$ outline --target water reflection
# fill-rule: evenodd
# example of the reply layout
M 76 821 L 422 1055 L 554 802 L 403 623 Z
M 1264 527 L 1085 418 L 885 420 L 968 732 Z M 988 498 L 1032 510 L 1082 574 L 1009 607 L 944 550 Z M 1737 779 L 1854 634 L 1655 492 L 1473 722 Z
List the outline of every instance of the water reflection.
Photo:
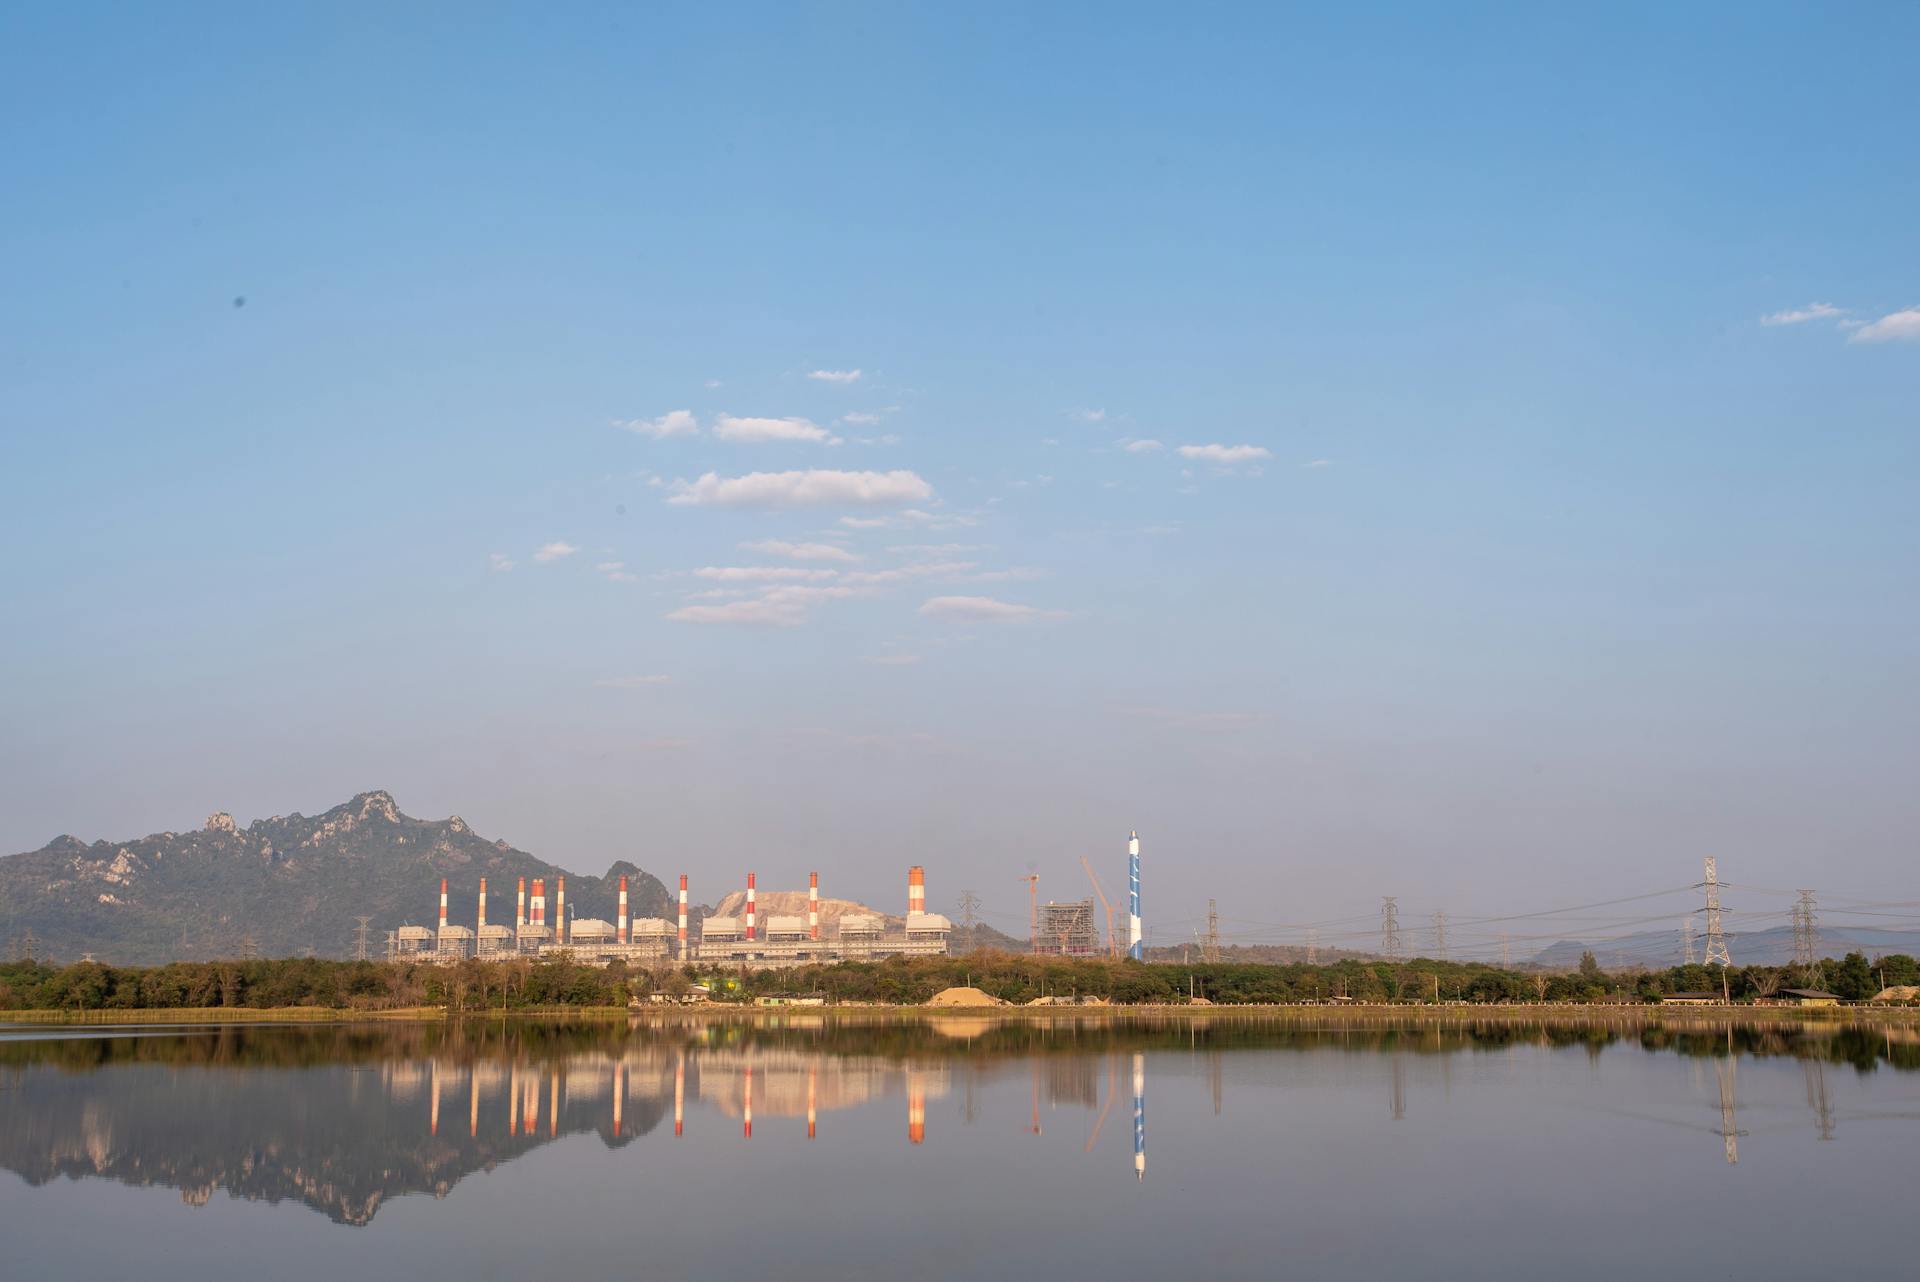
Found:
M 67 1176 L 171 1187 L 195 1205 L 222 1188 L 238 1199 L 306 1204 L 342 1224 L 367 1225 L 388 1199 L 420 1191 L 444 1198 L 465 1175 L 500 1167 L 564 1137 L 593 1133 L 611 1151 L 651 1138 L 671 1115 L 671 1138 L 733 1144 L 784 1139 L 876 1145 L 855 1127 L 836 1135 L 835 1115 L 904 1114 L 907 1147 L 937 1148 L 980 1118 L 1018 1112 L 1022 1131 L 1042 1138 L 1042 1109 L 1080 1108 L 1092 1115 L 1082 1150 L 1112 1177 L 1121 1175 L 1098 1142 L 1121 1089 L 1131 1085 L 1133 1182 L 1145 1183 L 1148 1060 L 1165 1094 L 1210 1097 L 1213 1116 L 1229 1113 L 1224 1079 L 1244 1066 L 1262 1089 L 1322 1093 L 1331 1104 L 1357 1073 L 1388 1091 L 1390 1120 L 1411 1125 L 1453 1106 L 1453 1062 L 1483 1061 L 1512 1076 L 1525 1049 L 1631 1064 L 1631 1052 L 1712 1065 L 1725 1162 L 1739 1161 L 1741 1062 L 1797 1059 L 1819 1140 L 1839 1134 L 1828 1068 L 1920 1070 L 1920 1039 L 1913 1030 L 1826 1026 L 1755 1028 L 1706 1022 L 1619 1024 L 1304 1025 L 1253 1020 L 921 1021 L 850 1023 L 793 1016 L 763 1021 L 666 1019 L 594 1024 L 499 1023 L 404 1026 L 254 1027 L 0 1039 L 0 1164 L 37 1187 Z M 1703 1119 L 1647 1114 L 1646 1101 L 1616 1114 L 1707 1130 Z M 1441 1092 L 1409 1120 L 1409 1096 L 1425 1080 Z M 1896 1110 L 1878 1119 L 1912 1121 L 1914 1114 Z M 1180 1147 L 1182 1127 L 1161 1136 Z M 950 1111 L 929 1108 L 958 1095 Z

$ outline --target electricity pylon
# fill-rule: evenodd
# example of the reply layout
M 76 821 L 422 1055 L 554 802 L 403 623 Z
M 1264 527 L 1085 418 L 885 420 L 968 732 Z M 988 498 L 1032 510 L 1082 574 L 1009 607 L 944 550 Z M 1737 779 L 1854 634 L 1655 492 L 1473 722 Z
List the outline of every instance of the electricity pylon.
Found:
M 1436 959 L 1442 961 L 1447 961 L 1447 944 L 1446 935 L 1447 915 L 1444 910 L 1436 910 L 1433 914 L 1433 929 Z
M 1723 926 L 1716 858 L 1708 855 L 1704 860 L 1704 876 L 1701 888 L 1705 891 L 1706 937 L 1704 962 L 1709 965 L 1716 964 L 1730 968 L 1731 958 Z
M 1682 922 L 1682 936 L 1683 964 L 1691 966 L 1697 962 L 1696 933 L 1697 918 L 1689 914 Z
M 1383 897 L 1381 915 L 1381 952 L 1386 959 L 1395 961 L 1403 959 L 1403 952 L 1397 916 L 1397 903 L 1395 897 Z

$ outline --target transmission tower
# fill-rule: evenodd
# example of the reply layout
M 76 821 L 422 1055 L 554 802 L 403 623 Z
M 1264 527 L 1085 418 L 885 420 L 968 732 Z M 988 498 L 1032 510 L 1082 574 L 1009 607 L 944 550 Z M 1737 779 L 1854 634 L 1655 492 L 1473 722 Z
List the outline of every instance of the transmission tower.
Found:
M 1696 934 L 1697 918 L 1689 914 L 1682 922 L 1682 942 L 1683 964 L 1691 966 L 1697 962 Z
M 1818 988 L 1824 980 L 1818 960 L 1819 948 L 1816 920 L 1815 892 L 1810 889 L 1799 889 L 1799 900 L 1792 906 L 1794 963 L 1801 971 L 1803 983 L 1809 987 Z
M 356 916 L 356 923 L 354 957 L 356 961 L 370 961 L 369 943 L 368 939 L 371 916 Z
M 1214 899 L 1209 899 L 1207 935 L 1203 958 L 1209 963 L 1218 963 L 1220 959 L 1220 951 L 1218 926 L 1217 905 Z
M 1447 915 L 1445 910 L 1437 910 L 1432 914 L 1435 952 L 1437 960 L 1444 961 L 1448 960 L 1446 935 Z
M 257 959 L 260 955 L 257 940 L 251 931 L 246 931 L 241 937 L 238 948 L 240 958 L 246 960 Z
M 1503 930 L 1501 938 L 1501 964 L 1503 969 L 1511 967 L 1510 942 L 1508 933 Z
M 1307 955 L 1306 960 L 1308 965 L 1318 965 L 1320 961 L 1319 950 L 1318 932 L 1317 928 L 1309 928 L 1307 935 Z
M 1395 897 L 1383 897 L 1381 915 L 1381 952 L 1386 959 L 1394 961 L 1402 960 L 1403 952 L 1397 915 L 1397 903 Z
M 16 952 L 17 960 L 32 964 L 36 959 L 37 941 L 33 930 L 30 926 L 19 940 Z
M 975 944 L 976 918 L 981 902 L 977 894 L 969 890 L 963 892 L 959 898 L 959 905 L 961 913 L 963 936 L 969 949 L 973 948 Z
M 1716 859 L 1713 855 L 1704 858 L 1704 877 L 1701 886 L 1705 893 L 1706 937 L 1704 960 L 1707 965 L 1717 964 L 1730 968 L 1731 962 L 1726 936 L 1723 927 Z

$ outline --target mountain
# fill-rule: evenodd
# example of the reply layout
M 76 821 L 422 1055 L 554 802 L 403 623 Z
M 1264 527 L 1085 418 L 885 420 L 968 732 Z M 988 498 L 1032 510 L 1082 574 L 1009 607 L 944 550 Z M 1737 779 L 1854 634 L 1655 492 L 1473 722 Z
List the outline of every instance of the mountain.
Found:
M 1583 952 L 1591 950 L 1602 969 L 1665 968 L 1681 964 L 1684 950 L 1680 932 L 1660 930 L 1588 944 L 1577 940 L 1560 940 L 1533 956 L 1533 963 L 1556 969 L 1570 969 L 1578 965 Z M 1871 957 L 1900 953 L 1920 956 L 1920 931 L 1821 925 L 1818 932 L 1818 956 L 1837 958 L 1855 950 Z M 1793 929 L 1789 926 L 1729 935 L 1729 948 L 1734 966 L 1791 964 L 1793 957 Z M 1703 954 L 1704 935 L 1696 936 L 1696 956 Z
M 516 878 L 546 877 L 550 904 L 556 876 L 566 875 L 570 916 L 614 918 L 619 874 L 628 875 L 630 910 L 636 916 L 670 917 L 676 909 L 663 882 L 626 861 L 617 862 L 600 878 L 573 874 L 519 849 L 476 835 L 460 817 L 424 821 L 404 815 L 388 792 L 371 790 L 316 816 L 276 816 L 239 827 L 225 812 L 212 815 L 202 829 L 187 833 L 165 832 L 118 843 L 60 836 L 39 850 L 0 858 L 0 945 L 13 952 L 31 929 L 36 955 L 70 962 L 88 953 L 104 963 L 135 964 L 235 956 L 250 949 L 266 956 L 351 956 L 358 916 L 370 916 L 369 946 L 379 956 L 386 930 L 407 922 L 430 925 L 437 917 L 439 877 L 449 880 L 450 921 L 473 925 L 478 879 L 489 878 L 489 921 L 512 924 Z

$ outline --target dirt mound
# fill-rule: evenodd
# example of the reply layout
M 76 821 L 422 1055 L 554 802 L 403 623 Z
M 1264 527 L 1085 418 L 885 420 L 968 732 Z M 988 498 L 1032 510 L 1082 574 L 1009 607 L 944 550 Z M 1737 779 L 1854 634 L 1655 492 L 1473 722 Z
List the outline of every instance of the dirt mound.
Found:
M 926 1005 L 940 1007 L 990 1007 L 1008 1005 L 1004 1000 L 994 997 L 975 987 L 950 987 L 928 999 Z

